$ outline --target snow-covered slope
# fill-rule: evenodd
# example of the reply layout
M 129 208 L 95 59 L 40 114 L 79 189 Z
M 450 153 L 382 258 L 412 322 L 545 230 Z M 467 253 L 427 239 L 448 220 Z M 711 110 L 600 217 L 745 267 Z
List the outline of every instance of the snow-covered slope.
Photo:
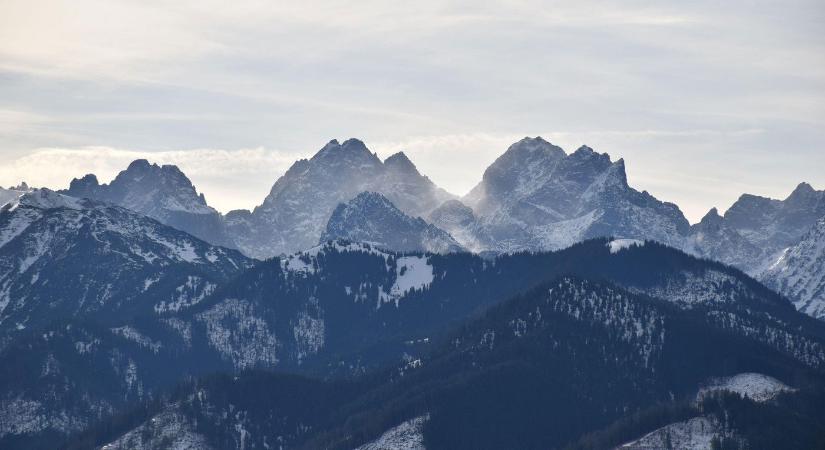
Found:
M 239 246 L 246 254 L 261 258 L 306 249 L 317 243 L 333 211 L 340 203 L 349 201 L 361 192 L 370 191 L 381 193 L 403 212 L 413 217 L 424 216 L 451 196 L 418 172 L 404 154 L 393 155 L 383 162 L 358 139 L 350 139 L 342 143 L 332 140 L 310 159 L 297 161 L 274 185 L 262 204 L 251 212 L 235 211 L 227 214 L 227 223 Z
M 719 447 L 722 441 L 735 442 L 739 448 L 748 448 L 747 441 L 727 424 L 728 420 L 723 421 L 716 415 L 701 415 L 682 421 L 672 423 L 657 429 L 635 440 L 619 446 L 616 450 L 657 450 L 661 449 L 712 450 Z M 767 402 L 781 393 L 795 391 L 791 387 L 772 377 L 757 373 L 742 373 L 733 376 L 714 379 L 699 390 L 696 399 L 697 405 L 708 398 L 721 392 L 734 393 L 756 402 Z
M 381 194 L 370 192 L 363 192 L 348 202 L 340 204 L 333 212 L 321 237 L 321 242 L 343 238 L 349 240 L 359 242 L 369 242 L 379 247 L 397 251 L 410 251 L 440 253 L 463 251 L 462 247 L 446 232 L 420 218 L 414 218 L 406 215 Z
M 802 238 L 799 242 L 783 251 L 780 257 L 758 276 L 765 284 L 778 290 L 791 298 L 798 310 L 817 318 L 825 319 L 825 217 L 823 217 Z
M 713 450 L 712 443 L 714 439 L 719 440 L 723 438 L 732 438 L 715 418 L 700 416 L 684 421 L 671 424 L 656 430 L 634 441 L 621 445 L 617 449 L 626 450 L 664 450 L 668 449 L 691 450 Z
M 701 389 L 697 395 L 697 400 L 700 400 L 706 396 L 721 391 L 735 393 L 748 398 L 754 401 L 761 402 L 767 401 L 774 398 L 781 393 L 794 390 L 784 383 L 772 377 L 763 374 L 755 373 L 743 373 L 728 377 L 716 379 Z
M 19 197 L 32 190 L 25 182 L 24 182 L 17 186 L 8 188 L 8 189 L 0 187 L 0 207 L 1 207 L 11 202 L 16 201 Z
M 639 192 L 628 186 L 623 159 L 612 163 L 608 154 L 599 154 L 584 145 L 569 156 L 560 148 L 538 137 L 524 139 L 514 144 L 486 170 L 482 180 L 462 201 L 475 211 L 482 230 L 479 237 L 489 250 L 502 251 L 552 249 L 563 248 L 586 238 L 602 236 L 619 236 L 629 238 L 653 239 L 673 245 L 680 245 L 690 226 L 676 205 L 661 202 L 646 192 Z
M 153 218 L 165 224 L 181 230 L 215 245 L 234 247 L 233 241 L 226 233 L 221 215 L 214 209 L 208 206 L 203 194 L 198 194 L 191 182 L 177 166 L 152 164 L 142 159 L 134 161 L 109 184 L 99 184 L 95 175 L 90 174 L 78 179 L 72 180 L 69 189 L 61 192 L 71 196 L 96 200 L 112 203 Z
M 423 435 L 423 428 L 429 417 L 425 415 L 406 421 L 387 431 L 376 440 L 358 447 L 356 450 L 386 450 L 390 449 L 397 450 L 425 450 Z

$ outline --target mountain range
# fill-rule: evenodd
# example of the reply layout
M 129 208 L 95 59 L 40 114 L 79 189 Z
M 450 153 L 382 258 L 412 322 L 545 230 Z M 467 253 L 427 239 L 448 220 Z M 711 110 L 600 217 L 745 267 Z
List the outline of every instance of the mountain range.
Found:
M 730 264 L 761 280 L 777 278 L 770 270 L 788 250 L 808 235 L 808 240 L 823 239 L 809 232 L 825 214 L 825 194 L 802 182 L 784 201 L 744 194 L 722 215 L 713 207 L 698 224 L 690 225 L 678 207 L 628 186 L 624 160 L 612 161 L 609 155 L 584 146 L 569 154 L 538 136 L 514 143 L 484 172 L 481 182 L 462 198 L 452 196 L 421 174 L 403 152 L 382 161 L 359 140 L 331 141 L 309 159 L 298 161 L 277 180 L 268 196 L 253 211 L 237 210 L 222 216 L 208 205 L 185 175 L 174 166 L 158 166 L 141 159 L 134 162 L 108 185 L 101 185 L 92 174 L 73 181 L 64 194 L 113 203 L 148 216 L 214 244 L 239 250 L 249 257 L 261 259 L 303 250 L 335 237 L 373 243 L 389 249 L 449 252 L 463 249 L 482 254 L 561 249 L 588 238 L 609 236 L 655 240 L 695 255 Z M 803 292 L 793 292 L 789 282 L 771 282 L 773 287 L 806 305 L 805 310 L 820 317 L 825 313 L 825 295 L 810 286 Z M 823 270 L 808 266 L 784 270 L 806 278 L 821 279 Z M 804 264 L 797 258 L 781 266 Z
M 569 154 L 541 138 L 526 138 L 514 144 L 486 170 L 480 183 L 461 199 L 437 187 L 401 152 L 382 161 L 359 140 L 330 141 L 314 157 L 294 163 L 253 211 L 216 212 L 178 167 L 136 160 L 106 185 L 90 174 L 72 181 L 66 190 L 33 189 L 26 185 L 0 190 L 0 437 L 0 448 L 360 448 L 667 448 L 810 448 L 825 440 L 825 279 L 825 194 L 802 182 L 784 201 L 745 194 L 721 216 L 715 208 L 692 226 L 676 206 L 628 186 L 624 162 L 584 146 Z

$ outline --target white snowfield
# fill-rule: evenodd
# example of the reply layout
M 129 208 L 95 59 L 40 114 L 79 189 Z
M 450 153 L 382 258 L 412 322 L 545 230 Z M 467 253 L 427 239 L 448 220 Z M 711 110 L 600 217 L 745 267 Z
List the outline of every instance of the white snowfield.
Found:
M 394 300 L 397 307 L 399 298 L 401 298 L 412 289 L 422 289 L 430 286 L 434 279 L 433 266 L 429 265 L 427 256 L 405 256 L 397 259 L 396 279 L 390 290 L 389 296 L 389 300 Z
M 615 254 L 622 250 L 628 249 L 635 246 L 642 247 L 646 243 L 642 240 L 636 239 L 614 239 L 607 244 L 610 250 L 610 254 Z
M 354 450 L 425 450 L 423 439 L 423 428 L 430 416 L 426 414 L 407 421 L 385 432 L 377 439 L 369 443 L 363 445 Z
M 282 270 L 300 274 L 314 274 L 316 270 L 315 262 L 321 253 L 335 249 L 340 252 L 361 252 L 382 257 L 390 270 L 390 261 L 395 260 L 396 264 L 395 280 L 387 293 L 382 287 L 379 293 L 379 302 L 376 307 L 380 308 L 384 303 L 394 303 L 397 307 L 401 299 L 413 289 L 421 290 L 430 286 L 434 280 L 434 269 L 426 255 L 400 256 L 380 249 L 367 243 L 356 243 L 338 240 L 322 244 L 305 251 L 283 256 L 281 260 Z M 356 298 L 361 288 L 346 287 L 348 295 L 356 292 Z
M 697 401 L 714 392 L 725 391 L 735 393 L 748 398 L 754 401 L 761 402 L 767 401 L 772 399 L 782 392 L 792 392 L 794 389 L 774 378 L 769 376 L 757 373 L 743 373 L 731 377 L 716 379 L 701 389 L 697 395 Z

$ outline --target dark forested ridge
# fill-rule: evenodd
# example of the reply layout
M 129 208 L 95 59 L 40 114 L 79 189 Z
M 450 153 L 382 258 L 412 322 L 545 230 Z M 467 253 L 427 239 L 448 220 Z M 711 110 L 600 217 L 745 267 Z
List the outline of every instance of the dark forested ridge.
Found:
M 278 441 L 290 448 L 352 448 L 376 437 L 390 427 L 414 417 L 428 416 L 422 435 L 427 448 L 603 448 L 619 436 L 651 431 L 662 424 L 649 413 L 658 410 L 657 419 L 688 417 L 700 410 L 718 415 L 722 409 L 735 412 L 740 419 L 730 425 L 742 436 L 755 436 L 751 421 L 788 406 L 765 406 L 752 416 L 731 400 L 714 406 L 691 406 L 689 400 L 710 379 L 749 371 L 773 376 L 802 390 L 788 401 L 810 405 L 822 389 L 822 373 L 757 341 L 709 325 L 700 312 L 681 309 L 671 303 L 630 292 L 611 284 L 561 276 L 498 305 L 446 335 L 415 365 L 406 364 L 347 382 L 317 381 L 286 375 L 257 373 L 209 378 L 181 389 L 155 412 L 172 409 L 187 418 L 215 449 L 239 446 L 238 425 L 245 430 L 245 442 L 257 449 Z M 114 437 L 109 423 L 75 440 L 101 443 Z M 802 413 L 813 424 L 823 411 L 811 406 Z M 815 427 L 800 439 L 800 445 L 818 438 Z M 624 424 L 623 417 L 642 418 Z M 607 432 L 597 432 L 617 423 Z

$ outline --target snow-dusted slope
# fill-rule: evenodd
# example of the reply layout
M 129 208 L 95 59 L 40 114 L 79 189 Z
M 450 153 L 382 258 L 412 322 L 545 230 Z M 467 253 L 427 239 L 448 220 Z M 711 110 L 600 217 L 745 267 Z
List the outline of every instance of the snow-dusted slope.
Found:
M 759 277 L 765 284 L 778 290 L 791 298 L 798 310 L 817 318 L 825 319 L 825 216 L 814 225 L 814 226 L 798 243 L 784 250 L 779 258 L 771 264 L 767 268 Z
M 142 308 L 151 311 L 157 301 L 175 302 L 183 295 L 195 295 L 214 288 L 215 283 L 248 266 L 251 262 L 237 252 L 212 246 L 189 235 L 121 207 L 67 196 L 39 188 L 0 209 L 0 330 L 7 332 L 45 324 L 58 318 L 86 317 L 113 312 L 122 308 Z
M 321 242 L 342 238 L 359 242 L 370 242 L 382 248 L 398 251 L 411 251 L 441 253 L 463 251 L 462 247 L 446 232 L 420 218 L 413 218 L 405 214 L 380 193 L 364 192 L 348 202 L 340 204 L 333 212 L 321 238 Z
M 257 257 L 269 257 L 282 253 L 289 253 L 308 248 L 317 243 L 333 211 L 340 203 L 349 201 L 362 191 L 380 192 L 403 212 L 413 217 L 423 216 L 452 196 L 437 187 L 427 178 L 419 173 L 404 154 L 395 154 L 383 162 L 358 139 L 350 139 L 342 143 L 332 140 L 310 159 L 297 161 L 274 185 L 263 203 L 251 212 L 235 211 L 227 214 L 227 223 L 240 248 L 247 254 Z
M 151 418 L 140 426 L 130 431 L 114 441 L 102 446 L 100 450 L 144 450 L 157 449 L 180 450 L 208 450 L 214 448 L 207 443 L 205 437 L 195 431 L 195 426 L 186 417 L 174 410 L 165 410 Z
M 825 216 L 825 191 L 816 191 L 808 183 L 800 183 L 786 199 L 779 200 L 744 194 L 720 217 L 715 208 L 710 211 L 702 221 L 691 228 L 691 234 L 685 246 L 686 251 L 701 256 L 727 263 L 751 274 L 757 276 L 777 260 L 786 248 L 796 245 L 818 220 Z
M 178 167 L 173 165 L 160 166 L 141 159 L 133 162 L 109 184 L 99 184 L 95 175 L 90 174 L 72 181 L 68 190 L 62 192 L 68 195 L 113 203 L 153 218 L 167 225 L 177 228 L 215 245 L 234 247 L 232 239 L 227 235 L 221 215 L 214 209 L 208 206 L 203 195 L 198 193 L 192 183 Z
M 631 238 L 652 239 L 679 246 L 690 226 L 676 205 L 659 201 L 646 192 L 639 192 L 628 186 L 623 160 L 612 162 L 608 154 L 599 154 L 584 145 L 569 156 L 560 148 L 538 137 L 524 139 L 514 144 L 486 170 L 482 181 L 462 200 L 475 211 L 481 230 L 479 238 L 485 241 L 487 249 L 501 251 L 552 249 L 562 248 L 589 237 L 616 236 Z

